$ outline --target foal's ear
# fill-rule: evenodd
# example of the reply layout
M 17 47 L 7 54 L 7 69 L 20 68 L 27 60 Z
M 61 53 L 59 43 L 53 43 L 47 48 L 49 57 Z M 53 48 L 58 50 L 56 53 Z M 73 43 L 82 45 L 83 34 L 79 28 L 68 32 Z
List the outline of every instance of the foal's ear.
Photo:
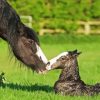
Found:
M 73 52 L 72 50 L 73 54 L 76 53 L 77 53 L 77 49 L 76 48 Z
M 72 52 L 74 56 L 78 56 L 83 52 L 79 52 L 77 49 Z
M 78 56 L 83 52 L 78 52 L 77 51 L 76 56 Z
M 69 51 L 69 54 L 74 55 L 78 53 L 77 49 L 76 49 L 72 51 Z
M 77 56 L 81 54 L 82 53 L 77 51 L 79 50 L 76 49 L 72 51 L 68 51 L 68 54 L 73 56 Z
M 79 52 L 76 48 L 75 50 L 71 52 L 74 54 L 80 55 L 82 52 Z

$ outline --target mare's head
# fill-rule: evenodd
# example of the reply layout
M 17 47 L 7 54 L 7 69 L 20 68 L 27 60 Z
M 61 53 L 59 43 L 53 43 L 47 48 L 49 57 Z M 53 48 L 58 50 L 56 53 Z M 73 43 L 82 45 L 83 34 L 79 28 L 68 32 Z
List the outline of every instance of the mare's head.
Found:
M 0 37 L 7 41 L 10 45 L 14 54 L 17 58 L 19 60 L 25 64 L 27 66 L 38 72 L 42 72 L 47 69 L 45 68 L 47 61 L 47 60 L 42 51 L 39 45 L 38 37 L 37 36 L 35 32 L 30 28 L 29 28 L 22 23 L 19 16 L 13 8 L 8 4 L 7 0 L 0 0 Z
M 55 62 L 52 63 L 52 59 L 48 64 L 47 69 L 51 69 L 49 70 L 54 69 L 62 69 L 66 68 L 64 67 L 73 63 L 71 62 L 77 60 L 77 56 L 81 53 L 76 51 L 78 50 L 73 50 L 75 51 L 69 51 L 65 53 L 65 52 L 60 54 L 60 57 L 58 54 L 57 60 L 56 58 Z M 50 64 L 51 62 L 51 66 Z M 49 67 L 49 65 L 50 65 L 50 66 Z
M 29 28 L 24 26 L 24 24 L 22 27 L 18 27 L 23 31 L 20 31 L 20 34 L 16 37 L 18 38 L 14 40 L 12 39 L 11 43 L 12 49 L 14 53 L 18 60 L 22 61 L 27 67 L 32 69 L 33 70 L 34 70 L 39 73 L 41 73 L 45 71 L 46 70 L 45 66 L 46 68 L 46 63 L 48 62 L 46 58 L 39 45 L 38 38 L 35 32 Z

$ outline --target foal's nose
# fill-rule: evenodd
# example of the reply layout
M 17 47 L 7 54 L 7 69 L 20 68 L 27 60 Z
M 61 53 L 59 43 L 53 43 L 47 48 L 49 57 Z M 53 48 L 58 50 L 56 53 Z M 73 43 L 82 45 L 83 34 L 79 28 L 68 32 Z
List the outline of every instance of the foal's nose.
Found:
M 47 70 L 51 70 L 52 69 L 50 65 L 47 65 L 46 68 Z
M 46 69 L 48 70 L 59 69 L 60 64 L 58 63 L 54 63 L 52 64 L 47 64 Z

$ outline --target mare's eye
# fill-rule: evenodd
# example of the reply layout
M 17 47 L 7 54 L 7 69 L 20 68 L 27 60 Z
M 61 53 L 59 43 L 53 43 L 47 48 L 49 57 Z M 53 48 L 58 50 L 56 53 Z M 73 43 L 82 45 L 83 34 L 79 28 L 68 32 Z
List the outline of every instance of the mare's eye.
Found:
M 41 55 L 40 58 L 42 61 Z

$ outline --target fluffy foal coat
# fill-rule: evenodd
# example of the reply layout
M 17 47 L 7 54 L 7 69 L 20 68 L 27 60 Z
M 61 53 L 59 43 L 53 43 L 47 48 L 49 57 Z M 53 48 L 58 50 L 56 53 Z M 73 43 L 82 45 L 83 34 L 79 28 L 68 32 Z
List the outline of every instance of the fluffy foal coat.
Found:
M 80 77 L 79 72 L 77 57 L 80 53 L 76 50 L 71 52 L 70 52 L 65 56 L 60 57 L 57 61 L 56 63 L 59 63 L 59 61 L 61 65 L 60 66 L 62 67 L 62 71 L 59 78 L 56 82 L 54 86 L 55 93 L 59 93 L 63 95 L 94 95 L 99 93 L 100 91 L 100 84 L 98 83 L 94 85 L 88 85 L 83 82 L 85 81 L 82 81 Z

